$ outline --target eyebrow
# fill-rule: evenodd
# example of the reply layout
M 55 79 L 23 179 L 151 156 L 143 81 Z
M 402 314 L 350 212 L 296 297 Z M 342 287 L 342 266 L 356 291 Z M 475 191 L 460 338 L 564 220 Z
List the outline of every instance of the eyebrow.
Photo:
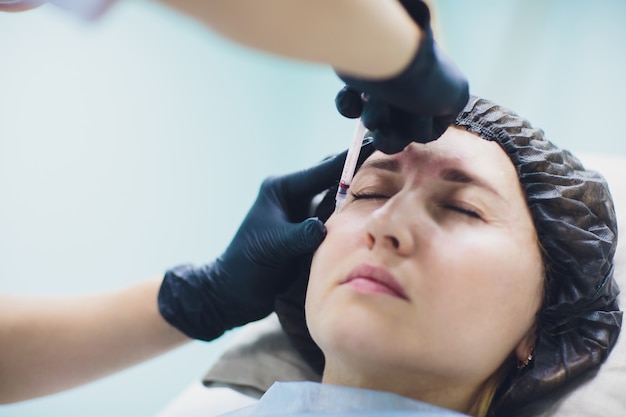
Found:
M 459 168 L 448 168 L 441 171 L 440 176 L 445 181 L 468 185 L 476 186 L 484 189 L 502 199 L 504 198 L 489 182 L 481 178 L 474 176 Z M 366 160 L 359 169 L 376 169 L 395 173 L 400 172 L 401 168 L 399 161 L 395 159 L 378 159 L 374 160 Z
M 473 185 L 484 189 L 494 194 L 503 200 L 504 198 L 490 183 L 483 179 L 472 175 L 460 169 L 456 168 L 449 168 L 443 170 L 440 175 L 442 179 L 447 181 L 452 182 L 463 184 Z
M 377 169 L 391 172 L 395 173 L 400 171 L 400 163 L 395 159 L 377 159 L 373 160 L 367 160 L 361 165 L 360 169 Z

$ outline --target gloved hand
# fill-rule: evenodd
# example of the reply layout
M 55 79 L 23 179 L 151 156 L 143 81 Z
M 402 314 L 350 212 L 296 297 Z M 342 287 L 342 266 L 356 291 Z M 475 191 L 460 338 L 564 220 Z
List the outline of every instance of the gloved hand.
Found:
M 400 0 L 402 5 L 423 31 L 423 36 L 417 52 L 409 66 L 400 74 L 390 79 L 382 80 L 371 80 L 361 79 L 338 73 L 339 78 L 347 84 L 338 94 L 335 101 L 337 108 L 342 115 L 349 118 L 361 117 L 365 126 L 374 133 L 374 147 L 388 154 L 399 152 L 412 141 L 424 143 L 438 138 L 445 131 L 465 105 L 469 98 L 468 82 L 451 60 L 439 49 L 434 40 L 430 24 L 430 13 L 428 7 L 421 0 Z
M 229 329 L 263 318 L 273 311 L 275 295 L 287 289 L 293 278 L 291 267 L 299 257 L 314 252 L 327 234 L 324 224 L 316 218 L 307 218 L 311 200 L 316 195 L 338 182 L 346 156 L 343 152 L 311 168 L 284 176 L 267 178 L 262 184 L 257 198 L 224 254 L 214 262 L 200 267 L 189 265 L 178 266 L 166 272 L 158 297 L 158 303 L 161 314 L 169 323 L 191 338 L 205 340 L 213 340 Z M 359 160 L 363 160 L 372 153 L 373 147 L 368 144 L 363 147 Z

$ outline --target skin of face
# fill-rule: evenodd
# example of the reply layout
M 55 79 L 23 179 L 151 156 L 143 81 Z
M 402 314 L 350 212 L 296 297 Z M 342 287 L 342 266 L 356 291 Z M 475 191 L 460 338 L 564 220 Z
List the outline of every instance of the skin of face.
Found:
M 514 166 L 499 145 L 459 128 L 449 128 L 440 139 L 426 144 L 412 143 L 400 154 L 388 155 L 376 152 L 361 166 L 350 187 L 350 196 L 326 223 L 327 236 L 313 257 L 306 302 L 307 325 L 314 339 L 325 354 L 324 382 L 393 392 L 456 410 L 465 411 L 484 383 L 506 360 L 525 359 L 534 345 L 536 314 L 542 302 L 544 271 L 537 236 Z

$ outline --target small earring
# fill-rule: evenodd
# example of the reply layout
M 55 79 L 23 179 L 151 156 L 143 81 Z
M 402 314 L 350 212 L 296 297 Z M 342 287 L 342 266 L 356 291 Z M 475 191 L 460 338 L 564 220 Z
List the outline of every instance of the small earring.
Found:
M 520 369 L 526 368 L 534 358 L 533 353 L 534 355 L 534 348 L 531 348 L 530 352 L 527 358 L 522 361 L 523 360 L 518 360 L 517 368 Z

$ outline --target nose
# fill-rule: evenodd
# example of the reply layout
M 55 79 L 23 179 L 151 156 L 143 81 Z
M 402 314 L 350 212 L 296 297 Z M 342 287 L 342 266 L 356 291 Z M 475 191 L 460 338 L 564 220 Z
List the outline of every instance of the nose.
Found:
M 411 227 L 409 218 L 411 211 L 402 210 L 401 203 L 397 200 L 395 196 L 369 215 L 366 225 L 366 230 L 369 250 L 377 247 L 390 251 L 399 256 L 411 256 L 416 249 L 416 239 L 413 233 L 413 227 Z

